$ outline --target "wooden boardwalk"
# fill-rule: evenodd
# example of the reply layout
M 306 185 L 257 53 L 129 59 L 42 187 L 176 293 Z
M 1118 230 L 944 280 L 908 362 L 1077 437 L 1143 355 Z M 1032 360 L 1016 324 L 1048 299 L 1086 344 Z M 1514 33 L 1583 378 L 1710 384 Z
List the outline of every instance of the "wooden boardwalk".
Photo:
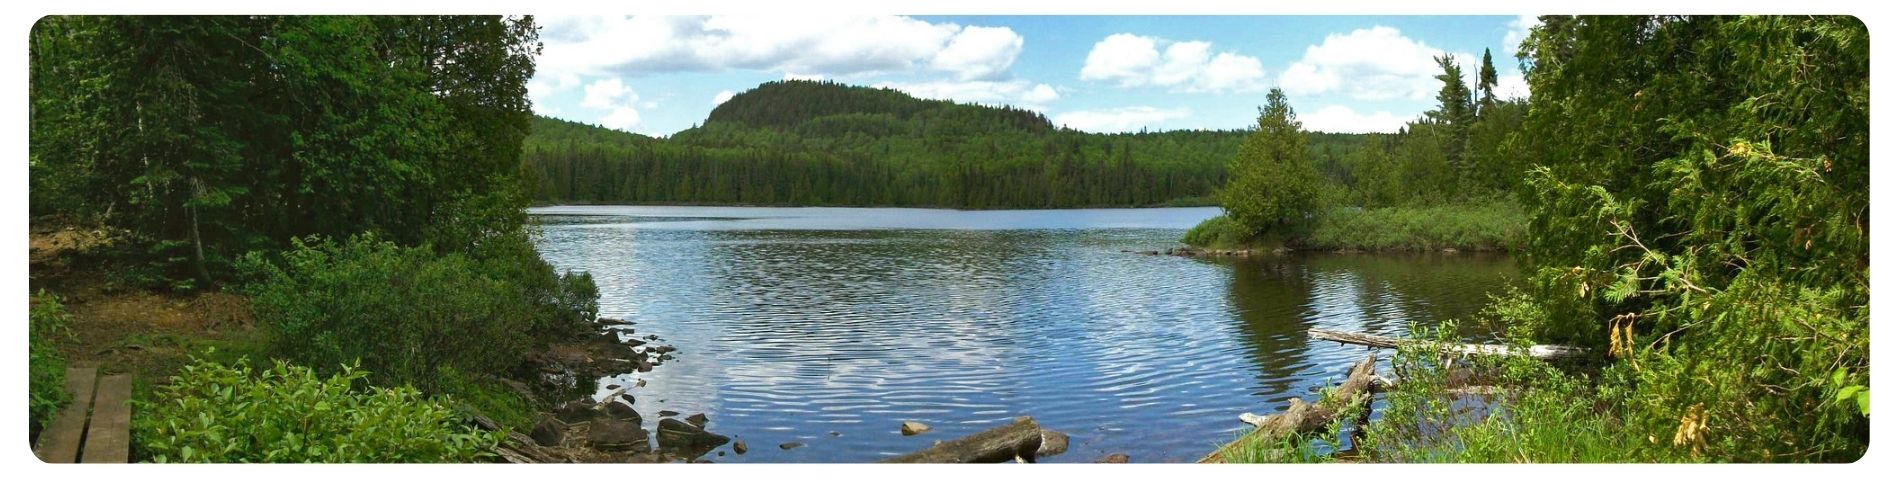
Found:
M 66 387 L 72 399 L 43 431 L 34 447 L 37 458 L 48 463 L 126 463 L 129 457 L 129 437 L 131 378 L 126 374 L 99 376 L 95 367 L 74 367 L 67 370 Z

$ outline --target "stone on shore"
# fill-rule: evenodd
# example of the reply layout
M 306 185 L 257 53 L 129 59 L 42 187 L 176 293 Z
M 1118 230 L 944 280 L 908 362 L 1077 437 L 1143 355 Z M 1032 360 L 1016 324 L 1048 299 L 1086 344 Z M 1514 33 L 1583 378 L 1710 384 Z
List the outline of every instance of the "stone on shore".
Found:
M 694 457 L 700 456 L 717 447 L 729 442 L 728 437 L 711 433 L 693 424 L 671 418 L 665 418 L 659 421 L 657 439 L 661 448 L 679 455 Z
M 612 419 L 625 420 L 637 425 L 641 425 L 642 420 L 641 416 L 629 405 L 622 401 L 612 401 L 604 406 L 604 414 Z
M 1068 449 L 1069 441 L 1069 437 L 1066 433 L 1048 430 L 1041 431 L 1042 442 L 1036 454 L 1040 457 L 1051 456 L 1063 453 Z
M 557 446 L 562 443 L 563 433 L 563 426 L 556 418 L 549 416 L 542 416 L 531 430 L 529 435 L 536 444 L 543 446 Z
M 745 442 L 739 440 L 734 443 L 732 447 L 734 452 L 739 455 L 745 454 L 748 449 Z
M 901 434 L 905 436 L 909 436 L 931 431 L 931 427 L 925 424 L 913 421 L 904 421 L 901 425 Z
M 684 419 L 686 422 L 698 427 L 705 428 L 707 427 L 708 418 L 704 413 L 699 413 L 688 416 Z
M 603 451 L 623 451 L 646 452 L 650 451 L 648 432 L 635 423 L 607 418 L 597 418 L 590 422 L 587 437 L 587 443 L 590 447 Z

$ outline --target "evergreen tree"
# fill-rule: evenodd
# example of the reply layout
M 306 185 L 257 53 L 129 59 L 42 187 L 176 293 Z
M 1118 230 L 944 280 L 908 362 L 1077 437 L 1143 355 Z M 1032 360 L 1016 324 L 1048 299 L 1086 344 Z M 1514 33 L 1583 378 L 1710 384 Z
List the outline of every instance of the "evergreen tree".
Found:
M 1218 193 L 1221 204 L 1231 219 L 1254 235 L 1266 235 L 1303 222 L 1315 211 L 1320 178 L 1310 164 L 1307 136 L 1282 91 L 1276 87 L 1268 92 L 1266 105 L 1260 109 L 1256 128 L 1244 141 L 1230 167 L 1230 181 Z

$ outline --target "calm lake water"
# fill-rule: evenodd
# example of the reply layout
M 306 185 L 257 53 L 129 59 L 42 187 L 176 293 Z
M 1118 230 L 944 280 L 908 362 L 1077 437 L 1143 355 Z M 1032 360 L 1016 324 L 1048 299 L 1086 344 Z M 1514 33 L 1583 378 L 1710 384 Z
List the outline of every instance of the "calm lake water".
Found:
M 655 334 L 679 348 L 678 358 L 648 372 L 603 379 L 629 387 L 641 377 L 648 385 L 630 390 L 652 430 L 659 410 L 709 414 L 709 430 L 746 441 L 749 453 L 705 456 L 717 462 L 868 462 L 916 450 L 1028 415 L 1071 436 L 1071 450 L 1049 462 L 1089 462 L 1109 453 L 1127 453 L 1134 462 L 1192 462 L 1243 431 L 1239 413 L 1271 414 L 1340 376 L 1365 350 L 1306 338 L 1310 326 L 1402 335 L 1408 323 L 1470 317 L 1516 272 L 1504 256 L 1303 254 L 1263 259 L 1208 259 L 1124 253 L 1175 247 L 1184 229 L 1219 212 L 1213 208 L 1025 211 L 967 211 L 895 209 L 608 206 L 535 207 L 544 231 L 538 249 L 555 268 L 591 271 L 601 289 L 601 314 L 636 321 L 637 336 Z M 928 423 L 934 431 L 909 438 L 898 433 L 904 419 Z M 784 451 L 777 445 L 793 441 L 806 446 Z

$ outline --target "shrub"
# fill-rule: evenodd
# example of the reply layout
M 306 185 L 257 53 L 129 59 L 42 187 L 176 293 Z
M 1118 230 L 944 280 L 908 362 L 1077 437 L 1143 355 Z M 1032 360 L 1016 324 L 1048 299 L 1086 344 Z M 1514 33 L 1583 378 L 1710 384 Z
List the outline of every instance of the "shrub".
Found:
M 1376 251 L 1421 251 L 1454 248 L 1463 250 L 1492 251 L 1515 249 L 1525 231 L 1527 214 L 1514 203 L 1498 201 L 1478 204 L 1368 209 L 1338 208 L 1328 210 L 1320 216 L 1305 236 L 1302 246 L 1311 249 L 1352 249 Z
M 137 401 L 132 439 L 139 459 L 160 462 L 236 463 L 247 462 L 466 462 L 488 458 L 499 437 L 461 424 L 446 399 L 424 397 L 412 387 L 356 389 L 368 375 L 350 365 L 324 380 L 311 369 L 276 361 L 272 367 L 255 374 L 244 359 L 230 366 L 196 360 L 155 390 L 151 401 Z
M 557 305 L 561 288 L 555 276 L 544 292 L 536 295 L 517 272 L 501 261 L 477 261 L 459 253 L 437 254 L 426 248 L 401 247 L 366 235 L 344 242 L 298 240 L 273 263 L 254 253 L 244 260 L 244 270 L 254 278 L 248 289 L 257 322 L 267 330 L 271 352 L 290 361 L 315 367 L 333 367 L 357 361 L 381 384 L 411 384 L 428 391 L 438 390 L 439 371 L 446 367 L 473 374 L 491 374 L 517 367 L 526 349 L 554 323 L 546 308 Z
M 42 291 L 31 299 L 29 330 L 29 428 L 34 434 L 48 422 L 60 406 L 66 404 L 69 397 L 64 388 L 66 362 L 55 346 L 55 337 L 66 336 L 70 318 L 56 296 Z
M 1226 249 L 1238 247 L 1247 243 L 1254 236 L 1249 230 L 1226 215 L 1219 215 L 1205 220 L 1187 231 L 1182 238 L 1182 242 L 1188 245 L 1201 248 L 1219 248 Z

